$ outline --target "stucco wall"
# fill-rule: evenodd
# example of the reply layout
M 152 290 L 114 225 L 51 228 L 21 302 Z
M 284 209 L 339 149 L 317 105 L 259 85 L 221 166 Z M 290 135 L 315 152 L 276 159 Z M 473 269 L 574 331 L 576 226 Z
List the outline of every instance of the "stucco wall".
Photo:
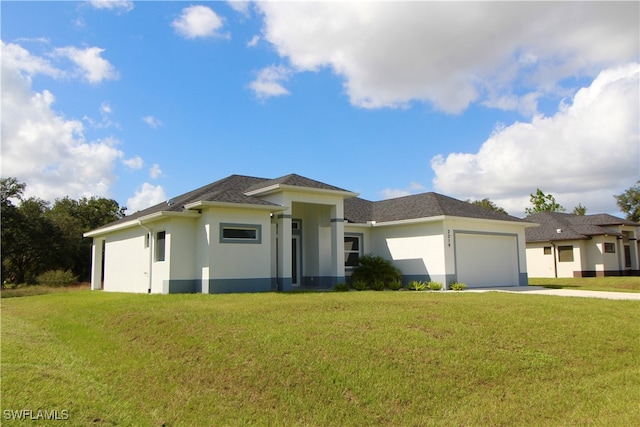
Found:
M 105 256 L 104 291 L 147 293 L 149 284 L 149 248 L 145 248 L 145 242 L 146 230 L 139 227 L 135 227 L 112 233 L 106 236 Z

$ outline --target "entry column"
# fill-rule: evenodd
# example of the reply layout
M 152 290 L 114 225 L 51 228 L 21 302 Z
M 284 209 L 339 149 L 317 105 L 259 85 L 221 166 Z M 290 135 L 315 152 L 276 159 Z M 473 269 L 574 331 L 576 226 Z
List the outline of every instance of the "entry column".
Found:
M 339 283 L 345 283 L 344 254 L 344 214 L 342 205 L 336 205 L 331 208 L 331 283 L 332 287 L 333 286 Z
M 290 214 L 278 214 L 278 230 L 277 251 L 278 255 L 277 266 L 278 270 L 277 285 L 279 291 L 290 291 L 292 287 L 292 217 Z

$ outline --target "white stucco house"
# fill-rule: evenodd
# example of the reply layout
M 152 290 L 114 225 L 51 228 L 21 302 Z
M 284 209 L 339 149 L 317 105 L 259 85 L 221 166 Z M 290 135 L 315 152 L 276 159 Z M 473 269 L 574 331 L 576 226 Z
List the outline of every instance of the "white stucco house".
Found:
M 527 263 L 525 253 L 525 230 L 535 224 L 435 193 L 427 193 L 376 202 L 361 199 L 353 192 L 294 174 L 274 179 L 233 175 L 126 217 L 118 221 L 85 234 L 93 239 L 92 268 L 92 289 L 146 293 L 172 293 L 187 292 L 210 293 L 284 291 L 300 288 L 329 288 L 346 280 L 362 255 L 370 252 L 391 260 L 401 270 L 405 282 L 414 279 L 439 281 L 447 285 L 455 280 L 471 287 L 527 285 Z
M 539 227 L 526 229 L 526 253 L 529 277 L 583 277 L 633 275 L 640 275 L 638 237 L 639 224 L 607 214 L 588 215 L 580 216 L 573 214 L 554 212 L 543 212 L 528 216 L 526 220 L 539 224 Z

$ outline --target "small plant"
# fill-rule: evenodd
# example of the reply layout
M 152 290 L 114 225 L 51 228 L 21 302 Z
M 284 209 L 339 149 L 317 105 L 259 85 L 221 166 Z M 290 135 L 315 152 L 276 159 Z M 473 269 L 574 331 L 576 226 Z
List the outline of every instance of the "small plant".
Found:
M 376 255 L 370 254 L 361 256 L 358 261 L 359 265 L 354 270 L 351 277 L 353 281 L 357 281 L 361 280 L 367 283 L 373 284 L 374 281 L 379 280 L 386 284 L 393 280 L 401 279 L 401 272 L 394 266 L 392 262 Z
M 367 289 L 368 287 L 367 283 L 363 280 L 355 280 L 353 283 L 353 288 L 358 291 L 363 291 Z
M 396 291 L 402 289 L 403 285 L 401 280 L 397 279 L 389 282 L 388 285 L 389 289 L 392 290 Z
M 378 291 L 382 291 L 386 288 L 384 280 L 377 279 L 372 282 L 371 283 L 369 286 L 372 290 Z
M 68 286 L 73 285 L 78 283 L 77 276 L 74 276 L 70 270 L 53 270 L 40 274 L 36 279 L 37 283 L 44 286 L 58 287 L 63 286 Z
M 420 281 L 414 280 L 413 280 L 409 282 L 407 289 L 414 291 L 423 291 L 426 289 L 427 285 L 426 283 Z
M 427 285 L 430 290 L 437 291 L 441 290 L 443 288 L 443 284 L 439 282 L 431 281 L 427 283 Z
M 463 283 L 453 282 L 450 285 L 450 289 L 456 291 L 461 291 L 465 289 L 466 289 L 466 284 Z
M 334 291 L 339 292 L 348 292 L 349 290 L 349 285 L 346 283 L 339 283 L 341 284 L 336 284 L 334 287 Z

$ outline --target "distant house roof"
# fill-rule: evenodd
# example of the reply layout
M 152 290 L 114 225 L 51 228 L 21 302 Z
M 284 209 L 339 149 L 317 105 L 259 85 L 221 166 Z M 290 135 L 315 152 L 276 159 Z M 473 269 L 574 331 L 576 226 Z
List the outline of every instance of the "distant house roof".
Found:
M 360 198 L 345 199 L 345 217 L 349 222 L 360 223 L 369 221 L 384 222 L 440 216 L 453 216 L 469 218 L 523 222 L 521 219 L 433 192 L 407 196 L 375 202 L 368 201 Z
M 607 214 L 583 215 L 583 216 L 572 214 L 557 212 L 540 212 L 529 216 L 524 220 L 540 224 L 540 226 L 535 228 L 528 228 L 525 233 L 527 242 L 578 240 L 588 239 L 592 236 L 601 235 L 610 235 L 621 236 L 621 233 L 605 228 L 606 227 L 624 225 L 638 227 L 640 224 Z

